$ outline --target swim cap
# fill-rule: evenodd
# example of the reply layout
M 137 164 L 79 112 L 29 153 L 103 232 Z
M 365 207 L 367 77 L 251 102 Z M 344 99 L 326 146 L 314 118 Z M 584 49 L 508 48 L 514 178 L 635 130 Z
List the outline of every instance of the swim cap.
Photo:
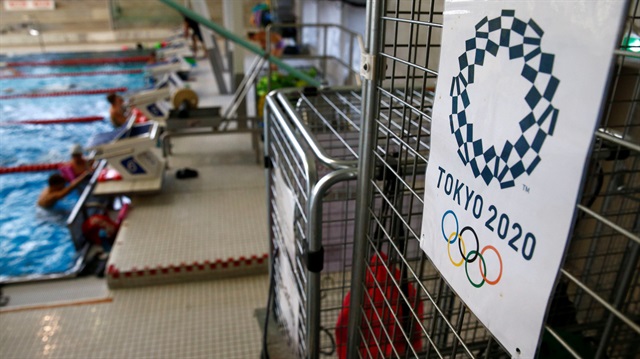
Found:
M 70 148 L 71 155 L 81 155 L 83 154 L 83 150 L 81 145 L 77 144 L 75 144 Z

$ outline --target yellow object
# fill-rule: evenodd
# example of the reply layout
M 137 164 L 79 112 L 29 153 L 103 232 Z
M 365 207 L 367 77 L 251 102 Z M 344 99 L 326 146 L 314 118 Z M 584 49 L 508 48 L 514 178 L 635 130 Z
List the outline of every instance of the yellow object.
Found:
M 263 111 L 266 100 L 266 94 L 260 96 L 258 102 L 258 107 L 257 109 L 258 117 L 261 118 L 263 117 Z
M 175 92 L 172 97 L 172 103 L 174 108 L 178 108 L 182 102 L 186 100 L 189 104 L 191 109 L 197 108 L 198 102 L 198 97 L 196 93 L 192 90 L 188 88 L 182 88 Z

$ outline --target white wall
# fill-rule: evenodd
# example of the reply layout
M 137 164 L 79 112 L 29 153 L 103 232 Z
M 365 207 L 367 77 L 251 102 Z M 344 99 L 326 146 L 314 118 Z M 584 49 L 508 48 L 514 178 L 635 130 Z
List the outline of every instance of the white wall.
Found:
M 350 30 L 362 35 L 365 29 L 365 8 L 354 7 L 338 1 L 298 0 L 297 7 L 299 14 L 299 22 L 306 24 L 334 24 L 341 25 Z M 360 62 L 360 51 L 358 45 L 357 38 L 353 38 L 337 28 L 329 28 L 326 33 L 326 40 L 324 31 L 317 28 L 305 28 L 301 33 L 302 44 L 308 47 L 312 54 L 324 54 L 342 59 L 345 63 L 352 62 L 352 68 L 358 70 Z M 343 85 L 349 83 L 349 73 L 342 65 L 329 61 L 324 69 L 320 63 L 316 66 L 323 72 L 331 85 Z

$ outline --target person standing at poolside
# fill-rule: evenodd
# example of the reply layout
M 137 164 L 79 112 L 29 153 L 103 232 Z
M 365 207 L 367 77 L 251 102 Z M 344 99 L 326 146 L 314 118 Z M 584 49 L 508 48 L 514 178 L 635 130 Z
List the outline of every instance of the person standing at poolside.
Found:
M 80 185 L 84 179 L 92 173 L 91 171 L 85 171 L 85 172 L 72 181 L 67 187 L 66 184 L 66 180 L 59 174 L 52 174 L 48 180 L 48 185 L 41 193 L 37 202 L 38 206 L 45 208 L 51 208 L 61 199 L 68 195 L 69 193 Z
M 203 39 L 199 24 L 191 18 L 184 16 L 184 36 L 187 40 L 191 29 L 192 34 L 191 35 L 194 57 L 198 58 L 197 57 L 198 51 L 198 47 L 197 45 L 199 41 L 202 46 L 203 50 L 203 57 L 206 57 L 206 53 L 207 49 L 204 45 Z
M 124 99 L 120 96 L 115 93 L 110 93 L 107 95 L 107 99 L 111 105 L 110 112 L 110 119 L 113 126 L 117 128 L 125 124 L 127 119 L 126 120 L 125 111 L 126 109 L 124 103 Z

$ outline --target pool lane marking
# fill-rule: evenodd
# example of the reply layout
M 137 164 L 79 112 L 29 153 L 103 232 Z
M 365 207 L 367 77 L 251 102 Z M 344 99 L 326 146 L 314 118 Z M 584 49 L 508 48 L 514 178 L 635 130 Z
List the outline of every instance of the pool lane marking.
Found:
M 87 90 L 65 91 L 56 92 L 36 93 L 15 94 L 7 95 L 0 95 L 0 100 L 12 99 L 25 98 L 31 98 L 54 97 L 68 96 L 83 95 L 88 95 L 103 94 L 115 92 L 126 92 L 128 88 L 124 87 L 118 87 L 114 88 L 110 88 Z
M 39 78 L 62 77 L 92 76 L 107 75 L 134 74 L 138 74 L 143 72 L 143 69 L 129 69 L 127 70 L 96 71 L 80 72 L 66 72 L 54 73 L 34 74 L 24 73 L 17 75 L 0 75 L 0 79 L 20 79 Z
M 77 123 L 86 123 L 100 121 L 104 120 L 104 116 L 87 116 L 83 117 L 63 118 L 56 119 L 42 120 L 33 119 L 29 120 L 12 121 L 0 122 L 0 126 L 9 126 L 29 124 L 45 125 L 54 124 Z
M 0 167 L 0 174 L 20 173 L 31 172 L 40 172 L 57 170 L 60 167 L 66 163 L 51 163 L 49 164 L 35 164 L 23 165 L 12 167 Z
M 62 59 L 46 61 L 23 61 L 7 62 L 4 66 L 11 67 L 34 66 L 65 66 L 88 65 L 97 65 L 119 63 L 144 63 L 148 62 L 150 58 L 147 54 L 143 56 L 120 57 L 108 58 L 88 58 L 66 59 Z

